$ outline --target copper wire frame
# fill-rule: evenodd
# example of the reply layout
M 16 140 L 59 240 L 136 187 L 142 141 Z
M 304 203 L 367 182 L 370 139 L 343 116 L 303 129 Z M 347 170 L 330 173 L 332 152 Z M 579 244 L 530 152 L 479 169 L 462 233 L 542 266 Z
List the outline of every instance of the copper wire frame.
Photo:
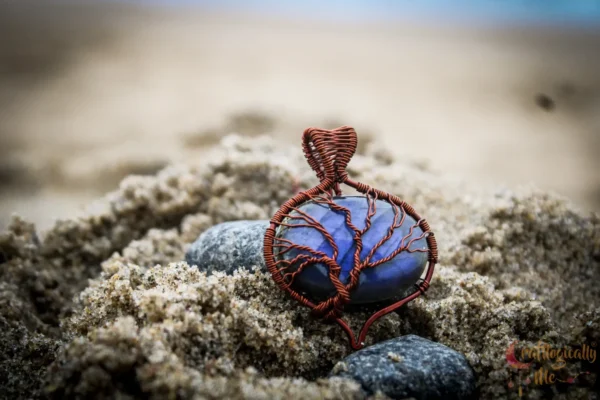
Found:
M 337 322 L 347 334 L 352 348 L 356 351 L 364 346 L 368 330 L 375 321 L 423 294 L 428 289 L 438 257 L 437 243 L 428 223 L 409 205 L 398 197 L 353 180 L 349 178 L 346 168 L 357 147 L 357 136 L 355 130 L 347 125 L 331 130 L 310 127 L 303 132 L 303 148 L 306 159 L 321 181 L 318 185 L 306 191 L 297 194 L 282 205 L 272 218 L 264 236 L 264 258 L 267 267 L 277 285 L 294 299 L 311 309 L 315 315 Z M 340 269 L 335 260 L 328 260 L 329 275 L 338 293 L 328 299 L 316 304 L 292 288 L 291 283 L 285 280 L 274 253 L 277 227 L 282 226 L 285 218 L 300 205 L 319 196 L 342 195 L 340 184 L 348 185 L 367 197 L 372 196 L 376 199 L 383 200 L 398 207 L 413 218 L 426 236 L 428 259 L 427 271 L 424 278 L 419 281 L 414 292 L 372 314 L 363 325 L 357 337 L 342 316 L 343 306 L 350 301 L 352 291 L 357 287 L 360 273 L 366 265 L 359 260 L 360 248 L 355 252 L 353 269 L 350 273 L 349 283 L 345 285 L 338 280 Z M 304 263 L 317 262 L 314 256 Z

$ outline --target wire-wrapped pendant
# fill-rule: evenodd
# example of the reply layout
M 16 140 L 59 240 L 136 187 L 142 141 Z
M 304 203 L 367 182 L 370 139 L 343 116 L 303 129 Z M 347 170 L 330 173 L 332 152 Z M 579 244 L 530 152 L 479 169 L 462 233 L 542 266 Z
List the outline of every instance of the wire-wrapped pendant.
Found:
M 357 147 L 357 135 L 353 128 L 344 126 L 333 130 L 310 128 L 305 131 L 303 137 L 304 154 L 320 181 L 318 185 L 291 198 L 275 213 L 265 234 L 264 253 L 265 262 L 275 282 L 293 298 L 312 309 L 314 314 L 328 320 L 334 320 L 347 332 L 353 350 L 362 348 L 370 325 L 382 316 L 393 311 L 422 294 L 428 288 L 437 260 L 437 244 L 427 222 L 419 216 L 411 206 L 395 196 L 350 179 L 346 168 Z M 342 316 L 345 306 L 383 304 L 382 308 L 372 314 L 364 324 L 357 338 Z M 342 183 L 355 189 L 363 196 L 342 196 Z

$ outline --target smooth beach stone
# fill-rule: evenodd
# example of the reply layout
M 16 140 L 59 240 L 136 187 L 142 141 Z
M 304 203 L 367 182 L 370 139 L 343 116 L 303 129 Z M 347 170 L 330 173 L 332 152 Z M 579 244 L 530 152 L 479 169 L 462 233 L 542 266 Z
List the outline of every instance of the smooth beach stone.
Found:
M 373 268 L 366 268 L 361 271 L 358 287 L 352 291 L 350 304 L 359 304 L 372 303 L 387 300 L 401 296 L 420 278 L 427 264 L 429 253 L 403 251 L 390 260 Z M 356 249 L 354 233 L 346 223 L 346 212 L 332 210 L 328 205 L 308 201 L 297 208 L 318 221 L 333 238 L 338 248 L 337 262 L 341 268 L 339 279 L 346 285 L 349 280 L 349 274 L 354 266 L 354 253 Z M 306 295 L 309 299 L 321 301 L 335 294 L 335 289 L 328 275 L 328 267 L 319 263 L 307 267 L 295 277 L 293 287 Z M 371 226 L 362 237 L 363 246 L 360 255 L 360 261 L 364 260 L 374 246 L 386 236 L 394 221 L 394 210 L 390 203 L 378 199 L 375 203 L 376 212 L 371 218 Z M 313 227 L 292 227 L 280 226 L 276 233 L 277 237 L 320 251 L 332 258 L 333 249 L 322 233 Z M 368 208 L 367 198 L 363 196 L 340 196 L 333 198 L 334 202 L 351 210 L 351 223 L 361 230 L 365 227 Z M 417 222 L 407 214 L 402 224 L 394 230 L 393 235 L 378 248 L 370 261 L 374 262 L 388 256 L 396 250 L 405 236 L 409 234 L 411 228 Z M 283 248 L 276 248 L 275 253 L 278 259 L 290 260 L 300 254 L 311 254 L 305 250 L 293 249 L 278 256 L 278 250 L 283 252 Z M 427 249 L 426 237 L 424 237 L 411 243 L 410 250 Z M 408 244 L 411 239 L 420 237 L 424 232 L 417 226 L 413 230 L 411 235 L 406 237 L 404 244 Z M 287 218 L 282 222 L 292 225 L 306 224 L 305 219 Z M 289 267 L 289 271 L 294 271 L 299 265 Z M 290 216 L 299 216 L 299 212 L 293 211 Z M 401 210 L 398 223 L 402 216 Z
M 257 265 L 261 270 L 266 270 L 263 254 L 264 235 L 271 221 L 264 220 L 244 221 L 246 220 L 221 223 L 214 226 L 203 232 L 186 253 L 186 262 L 190 265 L 196 265 L 200 270 L 209 272 L 222 271 L 231 274 L 234 270 L 244 267 L 249 268 Z
M 403 399 L 408 398 L 433 400 L 434 399 L 457 400 L 472 399 L 476 397 L 476 382 L 475 375 L 464 355 L 444 345 L 413 335 L 407 335 L 373 345 L 353 353 L 335 366 L 329 375 L 352 379 L 360 383 L 363 389 L 369 394 L 373 394 L 379 390 L 393 399 Z

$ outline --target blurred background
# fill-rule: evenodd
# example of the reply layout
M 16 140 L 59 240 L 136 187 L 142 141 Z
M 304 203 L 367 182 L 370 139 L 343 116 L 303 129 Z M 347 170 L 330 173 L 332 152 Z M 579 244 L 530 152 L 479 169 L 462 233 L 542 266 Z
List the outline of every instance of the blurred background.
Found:
M 47 229 L 56 218 L 71 216 L 94 199 L 111 190 L 128 174 L 152 174 L 171 162 L 201 162 L 211 155 L 208 149 L 230 131 L 245 135 L 268 133 L 286 145 L 299 146 L 302 130 L 309 126 L 336 127 L 343 124 L 355 126 L 363 143 L 369 141 L 401 157 L 426 162 L 432 169 L 481 185 L 504 185 L 510 187 L 529 183 L 570 197 L 582 210 L 600 211 L 600 0 L 494 0 L 348 1 L 190 0 L 39 2 L 0 0 L 0 230 L 15 212 Z

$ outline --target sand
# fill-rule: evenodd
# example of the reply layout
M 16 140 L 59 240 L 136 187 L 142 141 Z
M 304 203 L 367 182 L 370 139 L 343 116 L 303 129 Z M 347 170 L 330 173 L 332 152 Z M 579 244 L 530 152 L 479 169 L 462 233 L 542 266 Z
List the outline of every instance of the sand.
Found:
M 16 219 L 0 240 L 3 257 L 1 282 L 2 352 L 12 351 L 13 359 L 2 363 L 4 397 L 30 397 L 43 393 L 53 398 L 99 397 L 150 398 L 366 398 L 352 381 L 323 378 L 351 350 L 340 328 L 313 320 L 305 309 L 286 297 L 264 272 L 243 270 L 231 276 L 218 273 L 209 276 L 182 262 L 186 248 L 203 230 L 221 221 L 268 218 L 294 191 L 294 179 L 305 189 L 317 183 L 299 149 L 279 148 L 268 135 L 249 139 L 228 135 L 203 167 L 171 166 L 150 177 L 131 176 L 122 182 L 119 189 L 100 200 L 84 217 L 65 220 L 54 227 L 40 241 L 32 225 Z M 372 328 L 366 345 L 410 333 L 442 343 L 464 353 L 477 375 L 478 390 L 484 398 L 517 398 L 517 391 L 507 385 L 517 380 L 517 373 L 506 365 L 505 351 L 514 340 L 533 345 L 540 340 L 555 346 L 597 343 L 600 320 L 599 289 L 600 219 L 575 210 L 567 200 L 541 192 L 496 190 L 488 191 L 461 183 L 402 160 L 375 158 L 373 147 L 354 157 L 348 171 L 355 178 L 402 197 L 428 218 L 440 245 L 440 263 L 426 297 L 417 299 L 399 312 L 385 317 Z M 526 387 L 527 398 L 540 398 L 556 392 L 554 398 L 591 398 L 598 364 L 570 360 L 568 372 L 592 372 L 569 386 Z M 353 327 L 367 316 L 357 312 L 348 316 Z

